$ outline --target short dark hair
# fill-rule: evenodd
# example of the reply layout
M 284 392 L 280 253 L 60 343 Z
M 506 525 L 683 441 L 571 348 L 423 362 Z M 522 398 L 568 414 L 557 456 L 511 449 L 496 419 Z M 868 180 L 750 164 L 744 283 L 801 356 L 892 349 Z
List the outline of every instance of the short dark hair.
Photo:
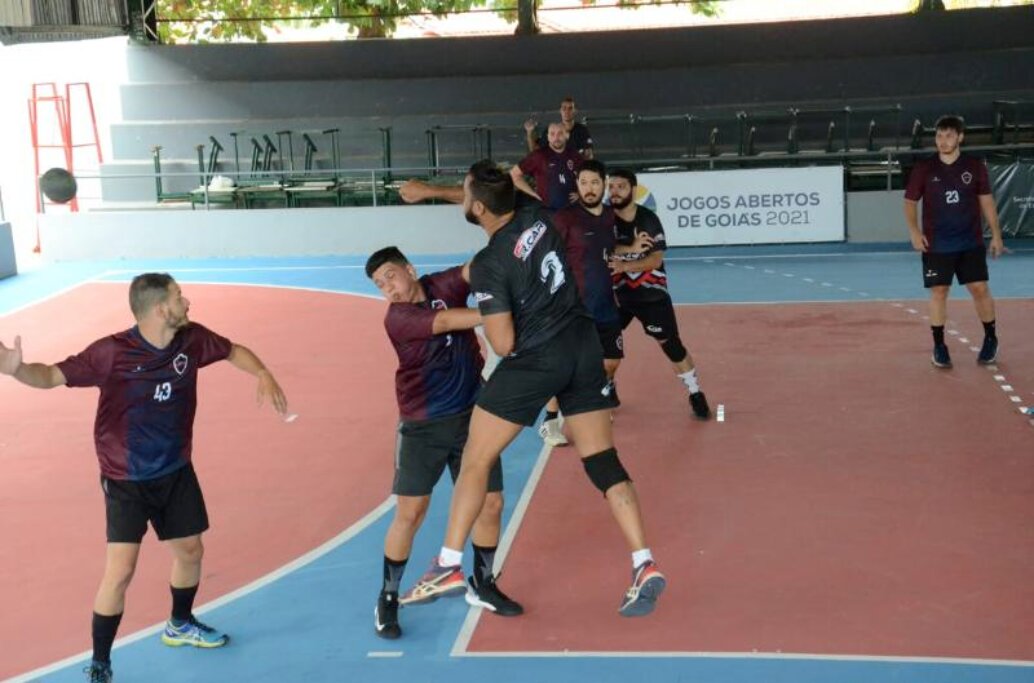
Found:
M 637 187 L 637 178 L 634 172 L 627 168 L 621 167 L 623 168 L 616 168 L 611 170 L 609 175 L 613 178 L 621 178 L 627 180 L 632 187 Z
M 595 159 L 583 160 L 578 167 L 577 175 L 579 176 L 583 171 L 587 171 L 595 173 L 599 176 L 602 181 L 606 181 L 607 175 L 605 164 L 601 161 Z
M 491 160 L 485 159 L 472 164 L 468 173 L 471 178 L 470 187 L 471 194 L 473 199 L 482 203 L 490 213 L 499 216 L 512 212 L 515 206 L 515 190 L 512 178 L 509 174 L 504 172 Z
M 395 246 L 388 246 L 373 253 L 368 259 L 365 266 L 365 272 L 368 278 L 373 278 L 373 274 L 382 266 L 387 263 L 392 263 L 403 267 L 411 265 L 403 253 Z
M 566 95 L 561 101 L 561 104 L 568 102 L 572 104 L 576 104 L 575 101 L 574 97 L 570 95 Z
M 958 115 L 945 115 L 938 118 L 935 124 L 935 130 L 946 130 L 950 129 L 961 135 L 965 129 L 964 119 Z
M 169 287 L 174 282 L 174 278 L 166 273 L 144 273 L 135 276 L 131 282 L 129 290 L 129 302 L 131 311 L 138 320 L 154 306 L 167 300 Z

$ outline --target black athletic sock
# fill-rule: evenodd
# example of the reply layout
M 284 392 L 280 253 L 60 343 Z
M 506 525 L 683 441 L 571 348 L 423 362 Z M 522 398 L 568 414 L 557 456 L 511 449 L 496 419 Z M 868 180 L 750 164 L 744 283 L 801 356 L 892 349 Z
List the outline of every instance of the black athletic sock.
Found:
M 401 579 L 408 561 L 408 558 L 399 561 L 393 560 L 385 556 L 383 562 L 383 576 L 382 593 L 398 593 Z
M 545 415 L 545 421 L 553 420 L 558 419 L 559 411 L 552 411 L 546 410 Z
M 179 588 L 170 586 L 172 597 L 172 606 L 171 619 L 175 622 L 181 624 L 190 620 L 193 605 L 198 589 L 198 585 L 191 587 Z
M 985 337 L 994 340 L 996 339 L 996 320 L 991 321 L 982 323 L 984 329 Z
M 101 615 L 93 612 L 92 619 L 93 661 L 110 665 L 110 653 L 123 614 L 111 615 Z
M 471 543 L 474 550 L 474 574 L 475 580 L 479 585 L 493 578 L 493 574 L 494 560 L 497 547 L 484 547 Z
M 944 345 L 945 342 L 944 337 L 944 325 L 940 325 L 936 326 L 931 326 L 931 330 L 933 335 L 933 338 L 935 345 Z

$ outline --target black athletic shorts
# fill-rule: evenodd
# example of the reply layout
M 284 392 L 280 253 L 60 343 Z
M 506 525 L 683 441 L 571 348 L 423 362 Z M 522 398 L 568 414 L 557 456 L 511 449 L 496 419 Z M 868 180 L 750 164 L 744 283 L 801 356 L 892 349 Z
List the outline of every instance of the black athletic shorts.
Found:
M 483 410 L 513 423 L 529 426 L 534 424 L 542 408 L 552 396 L 558 399 L 561 412 L 568 416 L 611 408 L 610 388 L 603 367 L 603 352 L 594 324 L 590 319 L 579 317 L 546 343 L 519 356 L 503 358 L 481 391 L 477 404 Z
M 970 250 L 958 252 L 935 253 L 923 252 L 922 259 L 924 286 L 928 288 L 935 286 L 950 286 L 956 275 L 960 285 L 975 282 L 985 282 L 989 279 L 986 256 L 986 246 L 981 246 Z
M 101 485 L 105 495 L 107 542 L 112 543 L 140 543 L 150 522 L 161 541 L 198 535 L 209 528 L 208 516 L 201 489 L 192 465 L 188 464 L 171 473 L 155 479 L 140 481 L 115 480 L 101 476 Z
M 622 304 L 620 310 L 622 328 L 626 328 L 633 319 L 638 319 L 647 335 L 659 341 L 679 338 L 679 333 L 674 308 L 670 298 L 660 300 L 631 304 Z
M 459 415 L 424 421 L 400 422 L 398 429 L 395 459 L 395 471 L 392 493 L 402 496 L 429 496 L 447 465 L 454 483 L 459 473 L 462 452 L 467 439 L 471 411 Z M 503 490 L 503 484 L 501 463 L 498 457 L 489 475 L 488 492 L 498 492 Z
M 622 326 L 618 322 L 610 325 L 604 325 L 596 324 L 596 328 L 603 351 L 603 357 L 606 359 L 621 359 L 624 357 L 623 348 Z

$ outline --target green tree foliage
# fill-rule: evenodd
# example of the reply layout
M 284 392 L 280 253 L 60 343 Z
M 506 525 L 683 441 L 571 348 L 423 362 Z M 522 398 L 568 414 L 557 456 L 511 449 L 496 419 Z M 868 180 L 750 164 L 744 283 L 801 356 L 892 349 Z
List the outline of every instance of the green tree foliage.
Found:
M 163 43 L 220 42 L 238 40 L 266 41 L 265 30 L 279 23 L 299 21 L 309 26 L 317 26 L 333 21 L 340 21 L 359 37 L 390 37 L 396 29 L 400 18 L 408 14 L 429 13 L 439 17 L 488 5 L 492 0 L 158 0 L 159 34 Z M 719 12 L 720 0 L 683 0 L 692 12 L 706 16 L 716 16 Z M 491 5 L 510 21 L 516 21 L 517 0 L 498 0 Z M 628 8 L 651 4 L 658 4 L 663 0 L 619 0 L 619 5 Z M 586 5 L 595 4 L 595 0 L 581 0 Z

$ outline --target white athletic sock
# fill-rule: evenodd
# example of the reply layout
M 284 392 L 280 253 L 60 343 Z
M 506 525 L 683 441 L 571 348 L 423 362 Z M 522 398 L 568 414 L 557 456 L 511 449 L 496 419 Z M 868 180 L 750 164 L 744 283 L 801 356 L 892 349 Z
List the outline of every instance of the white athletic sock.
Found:
M 699 381 L 696 375 L 696 370 L 695 368 L 678 375 L 679 379 L 684 383 L 690 393 L 696 393 L 700 391 Z
M 632 557 L 633 569 L 637 568 L 647 561 L 652 561 L 653 559 L 652 554 L 649 548 L 645 548 L 633 552 Z
M 438 564 L 441 566 L 456 566 L 462 564 L 463 553 L 459 550 L 454 550 L 443 546 L 441 549 L 438 560 Z

